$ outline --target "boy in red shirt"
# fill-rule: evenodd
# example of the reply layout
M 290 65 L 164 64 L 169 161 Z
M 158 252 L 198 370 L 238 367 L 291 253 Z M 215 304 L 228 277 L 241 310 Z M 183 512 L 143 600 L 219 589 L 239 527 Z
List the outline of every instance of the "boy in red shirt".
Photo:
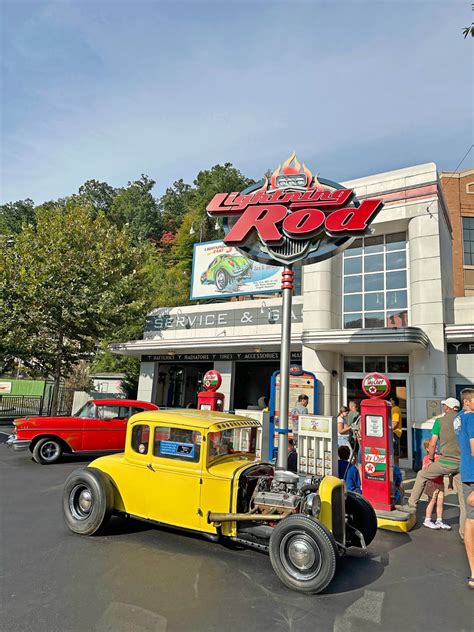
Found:
M 428 481 L 424 490 L 428 497 L 429 502 L 426 508 L 425 519 L 422 526 L 432 529 L 436 529 L 451 530 L 451 526 L 443 522 L 442 518 L 443 514 L 444 490 L 444 476 L 440 476 Z M 423 469 L 427 467 L 432 461 L 429 457 L 429 450 L 430 440 L 426 439 L 424 442 L 424 447 L 427 454 L 426 455 L 423 460 Z M 436 510 L 437 518 L 436 522 L 432 522 L 432 515 L 436 503 Z M 435 460 L 439 459 L 441 455 L 435 455 Z

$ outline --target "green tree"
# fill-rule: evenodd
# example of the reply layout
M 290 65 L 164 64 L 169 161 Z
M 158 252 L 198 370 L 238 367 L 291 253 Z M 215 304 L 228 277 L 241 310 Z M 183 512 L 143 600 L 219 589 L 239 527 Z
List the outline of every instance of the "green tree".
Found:
M 154 307 L 163 306 L 170 307 L 189 303 L 193 248 L 193 243 L 223 238 L 222 228 L 215 229 L 216 222 L 207 215 L 206 208 L 215 193 L 239 191 L 254 183 L 228 162 L 223 165 L 215 165 L 211 169 L 200 171 L 194 182 L 194 189 L 190 188 L 181 180 L 174 184 L 174 194 L 168 188 L 167 195 L 168 209 L 176 208 L 179 214 L 186 211 L 181 217 L 174 239 L 167 244 L 161 244 L 160 256 L 155 265 L 156 270 L 153 276 L 160 280 L 154 293 L 155 301 Z M 164 208 L 160 200 L 160 208 Z M 182 186 L 178 187 L 179 182 Z
M 106 215 L 112 223 L 119 227 L 128 226 L 131 235 L 136 243 L 149 239 L 158 240 L 162 233 L 162 223 L 157 203 L 151 192 L 155 184 L 153 180 L 142 174 L 140 180 L 129 182 L 127 187 L 120 189 L 114 198 Z
M 9 235 L 19 233 L 25 224 L 35 224 L 35 215 L 34 204 L 32 200 L 28 198 L 26 199 L 0 205 L 0 234 Z
M 43 374 L 54 377 L 57 391 L 61 378 L 68 375 L 72 367 L 82 359 L 90 360 L 100 340 L 110 335 L 114 328 L 141 321 L 148 308 L 145 292 L 148 284 L 142 264 L 149 255 L 149 246 L 135 247 L 128 230 L 121 230 L 111 225 L 102 214 L 71 199 L 64 206 L 47 205 L 36 212 L 36 226 L 25 226 L 14 241 L 3 236 L 0 242 L 0 298 L 2 302 L 2 318 L 0 322 L 0 356 L 5 360 L 16 357 Z
M 181 179 L 174 182 L 172 186 L 167 188 L 163 196 L 159 199 L 158 206 L 161 216 L 163 231 L 175 234 L 181 224 L 184 217 L 189 210 L 193 205 L 195 191 L 191 185 L 187 184 Z
M 113 201 L 117 194 L 117 189 L 115 189 L 106 182 L 100 182 L 94 179 L 92 179 L 85 182 L 79 189 L 79 196 L 87 203 L 91 205 L 97 211 L 103 211 L 106 215 L 108 214 Z

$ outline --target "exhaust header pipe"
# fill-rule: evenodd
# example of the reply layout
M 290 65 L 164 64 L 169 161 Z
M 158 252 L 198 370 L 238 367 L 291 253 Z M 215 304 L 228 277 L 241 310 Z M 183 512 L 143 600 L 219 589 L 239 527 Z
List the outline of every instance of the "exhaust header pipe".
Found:
M 218 513 L 208 512 L 207 519 L 208 523 L 218 523 L 230 521 L 249 521 L 256 522 L 277 521 L 287 517 L 288 513 L 282 514 L 266 514 L 228 513 Z

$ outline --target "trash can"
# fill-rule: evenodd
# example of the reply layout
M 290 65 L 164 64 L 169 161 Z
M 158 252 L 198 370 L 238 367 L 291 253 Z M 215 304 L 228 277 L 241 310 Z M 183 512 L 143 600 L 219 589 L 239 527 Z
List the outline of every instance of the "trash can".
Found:
M 422 466 L 422 462 L 425 455 L 425 450 L 423 444 L 424 441 L 431 438 L 432 428 L 436 418 L 432 418 L 422 422 L 414 422 L 412 427 L 413 463 L 413 470 L 418 471 Z

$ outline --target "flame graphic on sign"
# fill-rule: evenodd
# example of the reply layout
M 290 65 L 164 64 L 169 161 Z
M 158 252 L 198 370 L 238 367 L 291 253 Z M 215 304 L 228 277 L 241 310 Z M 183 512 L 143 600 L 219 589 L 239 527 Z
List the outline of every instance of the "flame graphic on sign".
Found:
M 296 176 L 300 175 L 305 176 L 305 184 L 297 186 L 297 188 L 323 188 L 316 178 L 304 163 L 302 164 L 297 160 L 296 152 L 293 152 L 286 161 L 275 170 L 272 174 L 270 180 L 271 189 L 285 188 L 278 181 L 278 176 Z

